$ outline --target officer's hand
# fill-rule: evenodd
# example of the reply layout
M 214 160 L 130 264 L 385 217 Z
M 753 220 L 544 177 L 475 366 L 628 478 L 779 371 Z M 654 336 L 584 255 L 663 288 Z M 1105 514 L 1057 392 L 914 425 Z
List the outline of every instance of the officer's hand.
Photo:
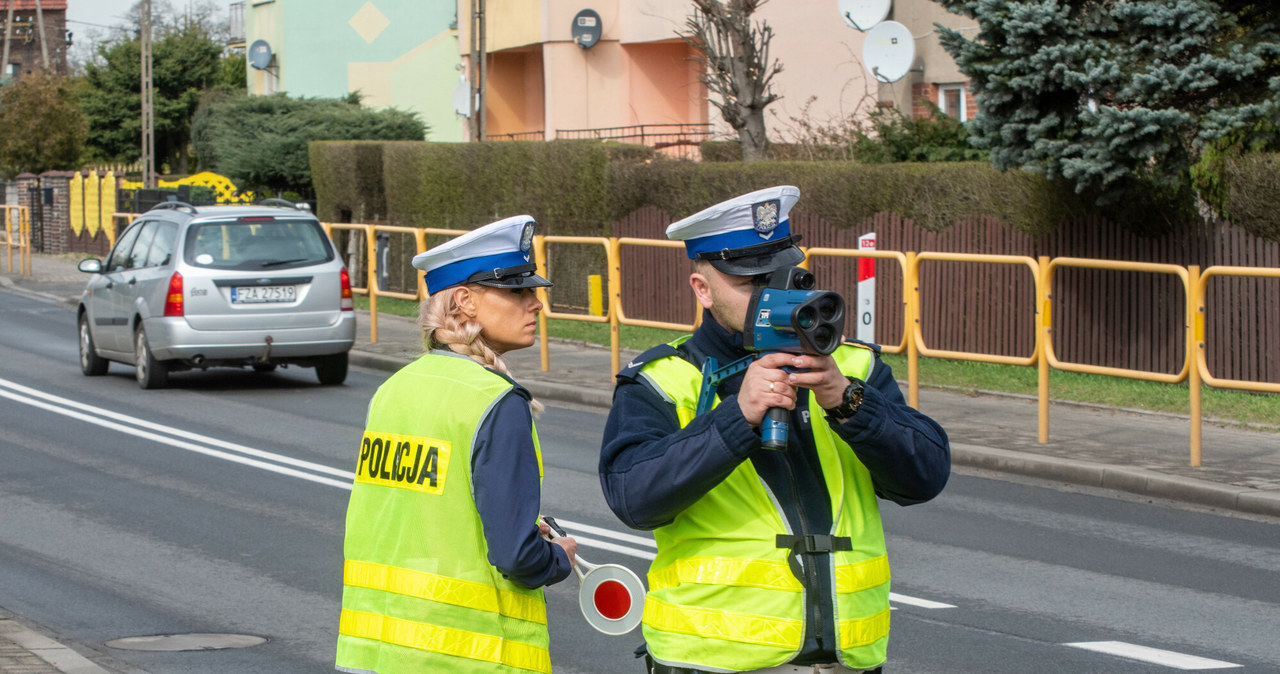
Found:
M 802 371 L 788 374 L 788 383 L 811 390 L 817 402 L 822 408 L 827 409 L 840 405 L 843 401 L 843 395 L 849 384 L 849 380 L 842 374 L 831 356 L 798 355 L 788 354 L 791 361 L 785 364 Z
M 552 539 L 551 542 L 563 548 L 567 554 L 571 569 L 576 563 L 577 542 L 574 538 L 566 536 Z
M 769 353 L 751 363 L 746 372 L 737 397 L 742 414 L 753 428 L 760 426 L 765 415 L 770 408 L 794 409 L 796 400 L 796 388 L 788 383 L 789 374 L 780 368 L 790 365 L 794 355 L 783 353 Z

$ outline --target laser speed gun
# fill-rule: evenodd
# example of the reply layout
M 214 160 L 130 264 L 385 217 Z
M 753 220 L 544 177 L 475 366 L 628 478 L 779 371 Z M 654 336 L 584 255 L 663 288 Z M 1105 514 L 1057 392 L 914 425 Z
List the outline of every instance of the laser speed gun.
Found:
M 811 272 L 799 267 L 789 267 L 772 272 L 766 286 L 755 290 L 748 306 L 747 324 L 744 328 L 744 346 L 748 351 L 805 353 L 812 355 L 830 355 L 841 343 L 845 309 L 844 299 L 837 292 L 814 290 L 815 278 Z M 788 431 L 787 410 L 780 408 L 770 408 L 761 424 L 762 446 L 767 449 L 786 449 Z
M 845 310 L 845 301 L 837 292 L 814 290 L 815 280 L 813 273 L 799 267 L 788 267 L 773 272 L 765 286 L 756 289 L 749 302 L 744 331 L 744 348 L 757 353 L 720 368 L 713 357 L 703 363 L 703 379 L 696 415 L 709 409 L 719 383 L 744 371 L 761 353 L 772 352 L 803 353 L 813 355 L 830 355 L 841 345 Z M 787 410 L 772 407 L 761 424 L 762 447 L 769 449 L 786 449 L 788 433 Z
M 841 344 L 845 309 L 844 299 L 837 292 L 814 290 L 815 280 L 813 273 L 799 267 L 788 267 L 772 273 L 766 286 L 755 290 L 748 306 L 744 345 L 747 350 L 764 352 L 778 351 L 816 355 L 830 355 Z

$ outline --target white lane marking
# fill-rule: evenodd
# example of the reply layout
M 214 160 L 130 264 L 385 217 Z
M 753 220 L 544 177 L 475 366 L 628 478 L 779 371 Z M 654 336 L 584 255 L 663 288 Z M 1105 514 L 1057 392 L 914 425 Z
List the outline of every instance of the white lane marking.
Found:
M 559 522 L 565 525 L 570 529 L 615 539 L 656 549 L 656 543 L 653 539 L 633 534 L 618 532 L 590 525 L 570 521 L 557 518 Z M 570 532 L 571 536 L 575 534 Z
M 0 386 L 6 386 L 22 393 L 54 403 L 139 427 L 156 431 L 259 458 L 269 459 L 280 463 L 321 473 L 353 479 L 354 473 L 328 466 L 260 450 L 152 422 L 43 392 L 0 378 Z
M 891 602 L 905 604 L 928 609 L 936 609 L 955 608 L 954 605 L 918 598 L 891 592 L 888 597 Z
M 188 451 L 314 482 L 350 490 L 350 484 L 288 467 L 205 447 L 92 416 L 84 413 L 59 407 L 53 404 L 23 396 L 0 388 L 0 396 L 28 405 L 80 420 L 92 424 Z M 297 461 L 284 456 L 253 449 L 255 455 L 284 463 L 293 463 Z
M 1236 668 L 1242 665 L 1179 653 L 1171 651 L 1146 647 L 1119 641 L 1099 641 L 1097 642 L 1083 642 L 1065 643 L 1064 645 L 1156 664 L 1183 670 L 1194 670 Z
M 570 535 L 581 545 L 598 549 L 611 551 L 617 553 L 642 559 L 651 560 L 656 557 L 656 553 L 636 549 L 605 541 L 601 541 L 586 537 L 578 536 L 571 533 Z

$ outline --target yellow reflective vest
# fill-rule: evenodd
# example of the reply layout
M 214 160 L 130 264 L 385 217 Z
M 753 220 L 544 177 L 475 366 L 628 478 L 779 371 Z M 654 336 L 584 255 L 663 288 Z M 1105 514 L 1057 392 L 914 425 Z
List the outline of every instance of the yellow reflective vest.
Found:
M 771 492 L 748 460 L 670 523 L 654 531 L 658 551 L 648 573 L 649 587 L 644 610 L 643 633 L 652 657 L 671 666 L 721 671 L 741 671 L 772 667 L 789 662 L 801 649 L 805 631 L 805 588 L 788 565 L 789 548 L 779 547 L 778 537 L 793 534 Z M 833 512 L 833 528 L 826 536 L 843 537 L 849 544 L 825 556 L 829 563 L 819 572 L 833 576 L 835 622 L 841 663 L 854 669 L 875 668 L 885 661 L 889 624 L 889 568 L 879 512 L 870 475 L 851 450 L 824 422 L 824 412 L 810 395 L 810 411 L 815 442 Z M 682 428 L 693 419 L 701 380 L 699 369 L 676 355 L 646 363 L 640 373 L 674 403 Z M 872 364 L 872 351 L 846 344 L 833 354 L 843 374 L 865 379 Z M 800 554 L 801 564 L 812 564 L 821 557 Z
M 543 589 L 528 589 L 507 580 L 487 560 L 487 546 L 471 489 L 471 442 L 486 413 L 514 384 L 468 358 L 430 352 L 396 373 L 379 388 L 371 403 L 346 520 L 344 583 L 336 664 L 339 671 L 393 673 L 448 672 L 452 673 L 551 672 Z

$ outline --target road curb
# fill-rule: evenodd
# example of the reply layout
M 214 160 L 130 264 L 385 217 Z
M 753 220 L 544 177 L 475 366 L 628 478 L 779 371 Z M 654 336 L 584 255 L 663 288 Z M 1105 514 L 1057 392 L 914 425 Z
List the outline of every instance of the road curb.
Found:
M 25 651 L 35 656 L 63 674 L 110 674 L 109 670 L 102 668 L 70 648 L 11 619 L 0 618 L 0 639 L 7 639 Z M 40 671 L 37 669 L 31 668 L 17 671 Z M 17 667 L 27 667 L 22 664 Z
M 1165 475 L 1140 468 L 1111 466 L 1076 460 L 958 443 L 951 443 L 953 463 L 978 468 L 1107 489 L 1256 514 L 1280 517 L 1280 493 L 1220 484 L 1186 477 Z

